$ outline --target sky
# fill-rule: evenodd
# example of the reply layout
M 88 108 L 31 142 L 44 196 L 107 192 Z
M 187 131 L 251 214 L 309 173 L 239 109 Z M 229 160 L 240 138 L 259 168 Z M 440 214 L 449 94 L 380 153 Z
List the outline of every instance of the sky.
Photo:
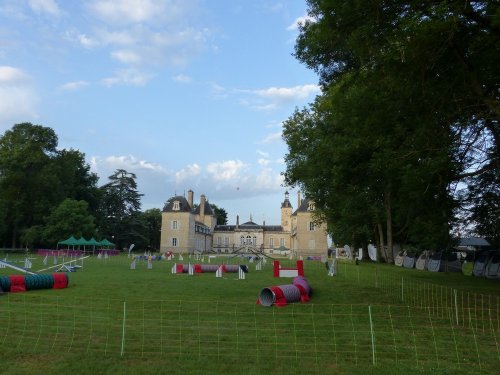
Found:
M 288 189 L 293 208 L 297 209 L 297 190 L 283 184 L 284 160 L 288 148 L 282 138 L 282 124 L 296 109 L 306 107 L 320 91 L 316 74 L 297 61 L 293 54 L 298 25 L 306 19 L 306 0 L 0 0 L 0 135 L 17 123 L 29 122 L 54 129 L 59 139 L 58 149 L 75 149 L 84 153 L 91 170 L 99 175 L 99 186 L 106 183 L 115 170 L 120 169 L 136 174 L 139 193 L 143 193 L 141 209 L 162 208 L 167 200 L 174 195 L 187 195 L 189 189 L 194 191 L 194 202 L 199 203 L 201 193 L 212 203 L 226 210 L 229 224 L 234 224 L 238 214 L 241 223 L 251 219 L 257 223 L 280 224 L 280 206 Z

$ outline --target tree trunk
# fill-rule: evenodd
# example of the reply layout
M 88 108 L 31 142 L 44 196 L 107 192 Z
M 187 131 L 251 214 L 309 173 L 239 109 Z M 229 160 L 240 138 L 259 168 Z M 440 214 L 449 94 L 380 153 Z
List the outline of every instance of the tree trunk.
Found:
M 378 235 L 378 254 L 379 256 L 384 258 L 385 262 L 389 263 L 387 252 L 385 248 L 385 244 L 384 237 L 383 227 L 381 223 L 377 223 Z
M 11 242 L 11 246 L 14 250 L 17 246 L 17 240 L 16 242 L 17 236 L 17 224 L 14 224 L 14 226 L 12 230 L 12 237 Z
M 392 262 L 393 254 L 393 241 L 392 224 L 391 201 L 390 183 L 386 191 L 385 199 L 384 199 L 386 214 L 386 222 L 387 228 L 386 226 L 387 234 L 387 250 L 389 254 L 391 262 Z

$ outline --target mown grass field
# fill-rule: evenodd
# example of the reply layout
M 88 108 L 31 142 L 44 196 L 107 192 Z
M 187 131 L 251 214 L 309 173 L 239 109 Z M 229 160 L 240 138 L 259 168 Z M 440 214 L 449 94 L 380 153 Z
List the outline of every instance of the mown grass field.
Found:
M 268 286 L 290 284 L 292 279 L 274 278 L 270 261 L 261 272 L 245 259 L 233 258 L 230 263 L 246 263 L 250 270 L 245 280 L 238 280 L 238 275 L 228 273 L 217 279 L 213 273 L 191 275 L 170 273 L 174 261 L 154 261 L 152 270 L 144 260 L 132 271 L 126 255 L 105 259 L 89 258 L 84 261 L 83 269 L 69 274 L 69 288 L 60 290 L 46 289 L 0 295 L 0 374 L 9 374 L 311 374 L 398 374 L 421 373 L 446 374 L 497 373 L 500 362 L 499 339 L 500 283 L 496 280 L 478 279 L 458 274 L 432 273 L 373 263 L 340 263 L 335 277 L 328 277 L 325 265 L 318 261 L 305 261 L 305 275 L 314 291 L 308 304 L 294 303 L 281 308 L 256 305 L 260 290 Z M 52 266 L 52 257 L 44 267 L 41 257 L 32 256 L 32 271 Z M 9 255 L 9 259 L 22 266 L 22 257 Z M 0 269 L 0 275 L 19 274 L 14 270 Z M 294 262 L 281 259 L 282 266 L 292 266 Z M 229 259 L 219 257 L 215 262 L 220 263 Z M 186 255 L 183 263 L 190 262 Z

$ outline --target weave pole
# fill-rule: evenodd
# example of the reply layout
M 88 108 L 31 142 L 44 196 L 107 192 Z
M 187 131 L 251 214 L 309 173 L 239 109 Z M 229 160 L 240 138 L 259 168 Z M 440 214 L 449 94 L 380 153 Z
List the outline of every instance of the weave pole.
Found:
M 372 359 L 374 367 L 376 365 L 375 346 L 375 342 L 373 328 L 372 315 L 371 310 L 371 306 L 368 306 L 369 311 L 370 329 L 371 333 L 372 353 Z
M 124 353 L 125 343 L 125 335 L 126 317 L 126 303 L 124 300 L 123 305 L 123 315 L 122 330 L 122 334 L 121 351 L 121 355 L 123 358 Z

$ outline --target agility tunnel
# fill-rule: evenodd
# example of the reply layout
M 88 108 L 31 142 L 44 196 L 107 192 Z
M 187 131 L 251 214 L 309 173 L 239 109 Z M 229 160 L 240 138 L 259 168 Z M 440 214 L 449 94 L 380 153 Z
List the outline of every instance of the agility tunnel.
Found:
M 279 307 L 284 306 L 289 303 L 300 302 L 304 303 L 309 301 L 311 292 L 311 289 L 306 278 L 302 276 L 298 276 L 293 279 L 293 283 L 291 284 L 277 286 L 273 286 L 264 288 L 260 291 L 257 303 L 258 304 L 268 307 L 272 306 L 273 304 Z
M 63 289 L 67 287 L 69 282 L 69 279 L 66 273 L 54 273 L 50 274 L 20 275 L 0 276 L 0 289 L 5 292 L 12 292 L 10 293 L 22 292 L 41 289 Z
M 172 273 L 189 273 L 189 268 L 192 267 L 194 273 L 209 273 L 213 272 L 213 273 L 217 272 L 220 267 L 223 273 L 237 273 L 241 269 L 243 272 L 248 273 L 248 267 L 245 265 L 235 265 L 237 264 L 232 265 L 224 264 L 220 265 L 212 264 L 175 264 L 172 268 Z

